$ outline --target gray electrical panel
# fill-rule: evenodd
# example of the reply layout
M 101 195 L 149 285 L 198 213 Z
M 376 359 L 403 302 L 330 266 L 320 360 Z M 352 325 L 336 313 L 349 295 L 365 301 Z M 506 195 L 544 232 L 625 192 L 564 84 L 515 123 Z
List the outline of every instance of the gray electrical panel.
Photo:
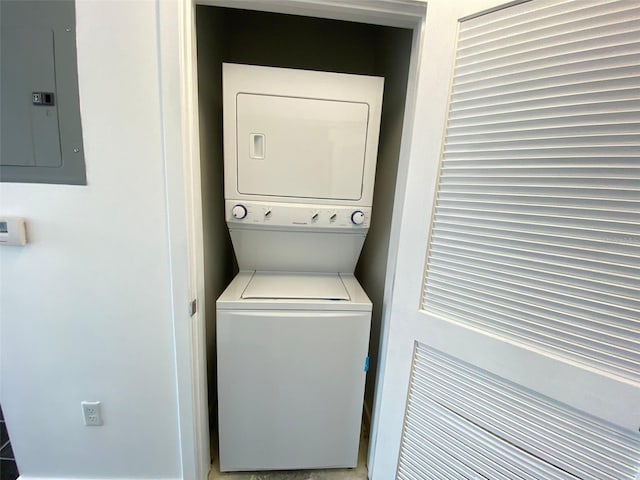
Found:
M 86 184 L 83 143 L 79 108 L 75 24 L 75 5 L 73 0 L 46 0 L 42 1 L 0 0 L 0 181 L 70 184 Z

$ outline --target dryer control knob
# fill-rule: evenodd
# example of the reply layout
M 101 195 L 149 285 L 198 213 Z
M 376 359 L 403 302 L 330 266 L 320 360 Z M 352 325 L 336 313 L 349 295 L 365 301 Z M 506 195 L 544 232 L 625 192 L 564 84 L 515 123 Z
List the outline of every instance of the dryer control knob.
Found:
M 357 210 L 352 213 L 351 218 L 352 223 L 356 225 L 360 225 L 364 223 L 365 219 L 365 214 L 361 210 Z
M 232 209 L 232 216 L 236 219 L 244 219 L 247 215 L 247 209 L 243 205 L 237 204 Z

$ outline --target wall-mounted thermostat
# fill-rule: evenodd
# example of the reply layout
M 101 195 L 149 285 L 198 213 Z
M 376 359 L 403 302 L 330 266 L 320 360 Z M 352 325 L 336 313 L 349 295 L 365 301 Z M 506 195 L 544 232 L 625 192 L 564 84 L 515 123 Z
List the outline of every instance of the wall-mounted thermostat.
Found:
M 21 246 L 27 243 L 25 223 L 25 219 L 18 217 L 0 217 L 0 245 L 6 245 Z

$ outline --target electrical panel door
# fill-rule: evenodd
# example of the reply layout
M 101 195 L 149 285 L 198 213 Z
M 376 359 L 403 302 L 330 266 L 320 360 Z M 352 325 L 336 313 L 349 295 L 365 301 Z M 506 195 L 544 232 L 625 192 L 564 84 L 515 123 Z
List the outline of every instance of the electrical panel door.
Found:
M 59 136 L 58 113 L 55 91 L 54 39 L 53 32 L 49 29 L 21 28 L 3 28 L 1 46 L 2 68 L 2 81 L 0 85 L 2 98 L 2 125 L 0 166 L 35 166 L 58 167 L 62 164 Z M 33 95 L 52 95 L 47 103 L 34 103 Z M 15 48 L 18 44 L 24 48 Z
M 75 8 L 73 0 L 30 1 L 0 0 L 0 95 L 2 102 L 0 113 L 0 180 L 8 182 L 25 182 L 79 184 L 86 183 L 78 91 L 75 28 Z

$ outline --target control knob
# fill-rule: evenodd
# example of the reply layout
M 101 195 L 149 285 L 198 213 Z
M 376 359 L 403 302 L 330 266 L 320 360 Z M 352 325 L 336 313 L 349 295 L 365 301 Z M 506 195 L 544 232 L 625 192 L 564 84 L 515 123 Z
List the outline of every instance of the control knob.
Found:
M 351 220 L 354 225 L 359 225 L 363 224 L 365 220 L 365 216 L 364 212 L 360 210 L 355 210 L 351 215 Z
M 236 204 L 232 209 L 232 216 L 236 219 L 241 220 L 239 219 L 244 219 L 247 215 L 247 208 L 240 204 Z

